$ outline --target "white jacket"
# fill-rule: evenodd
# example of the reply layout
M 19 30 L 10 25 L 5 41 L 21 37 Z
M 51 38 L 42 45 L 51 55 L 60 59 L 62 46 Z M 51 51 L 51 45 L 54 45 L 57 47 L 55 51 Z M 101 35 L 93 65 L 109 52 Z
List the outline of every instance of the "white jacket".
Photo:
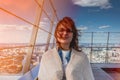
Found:
M 65 71 L 66 75 L 66 79 L 69 80 L 94 80 L 93 74 L 91 68 L 90 64 L 87 57 L 83 52 L 79 52 L 73 49 L 72 48 L 71 56 L 70 60 L 67 66 Z M 40 65 L 40 69 L 38 75 L 38 80 L 62 80 L 63 76 L 63 74 L 62 63 L 58 53 L 58 51 L 55 47 L 54 49 L 49 50 L 45 53 L 43 54 Z

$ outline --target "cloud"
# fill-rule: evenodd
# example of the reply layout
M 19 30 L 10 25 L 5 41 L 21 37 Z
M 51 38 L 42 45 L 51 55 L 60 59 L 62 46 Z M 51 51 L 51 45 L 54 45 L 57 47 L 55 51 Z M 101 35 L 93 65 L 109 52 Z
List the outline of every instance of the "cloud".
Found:
M 109 0 L 72 0 L 73 2 L 73 4 L 78 5 L 84 7 L 100 7 L 101 9 L 105 9 L 112 8 L 111 3 L 110 5 Z
M 104 25 L 106 26 L 100 26 L 97 28 L 101 29 L 108 28 L 111 26 L 107 25 Z
M 83 31 L 88 29 L 88 27 L 82 25 L 78 27 L 77 30 L 79 30 Z
M 9 31 L 7 30 L 11 31 L 15 30 L 20 31 L 27 31 L 32 30 L 32 27 L 30 27 L 23 25 L 6 25 L 8 24 L 4 25 L 0 24 L 0 31 Z
M 44 21 L 41 21 L 40 24 L 41 27 L 45 27 L 48 26 L 48 23 Z

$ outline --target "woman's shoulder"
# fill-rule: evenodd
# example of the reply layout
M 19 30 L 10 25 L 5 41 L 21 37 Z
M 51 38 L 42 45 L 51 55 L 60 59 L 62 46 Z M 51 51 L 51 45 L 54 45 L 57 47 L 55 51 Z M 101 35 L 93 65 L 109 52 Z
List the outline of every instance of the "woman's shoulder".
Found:
M 83 58 L 87 57 L 87 54 L 86 53 L 82 51 L 78 51 L 74 49 L 73 48 L 73 53 L 77 56 Z
M 56 48 L 53 48 L 48 50 L 44 53 L 43 53 L 42 57 L 46 57 L 50 56 L 57 51 Z
M 79 51 L 78 51 L 74 49 L 72 49 L 73 53 L 75 53 L 77 55 L 86 55 L 85 52 L 81 51 L 83 50 Z

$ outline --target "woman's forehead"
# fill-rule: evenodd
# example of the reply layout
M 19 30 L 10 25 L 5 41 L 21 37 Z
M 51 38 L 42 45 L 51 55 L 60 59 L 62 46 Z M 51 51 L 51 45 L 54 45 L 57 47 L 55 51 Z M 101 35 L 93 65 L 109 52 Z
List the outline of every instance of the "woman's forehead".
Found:
M 65 29 L 63 28 L 68 29 L 72 29 L 72 27 L 71 26 L 63 25 L 62 24 L 58 26 L 58 29 L 62 28 Z

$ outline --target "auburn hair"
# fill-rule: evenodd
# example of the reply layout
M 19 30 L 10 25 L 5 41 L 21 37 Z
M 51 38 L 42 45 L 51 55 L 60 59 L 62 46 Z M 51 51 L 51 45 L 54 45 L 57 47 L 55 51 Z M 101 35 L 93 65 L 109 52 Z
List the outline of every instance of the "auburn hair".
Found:
M 56 27 L 54 35 L 56 39 L 56 42 L 59 48 L 60 47 L 61 49 L 60 43 L 57 39 L 57 31 L 59 26 L 62 25 L 66 27 L 67 29 L 67 27 L 71 27 L 73 32 L 73 37 L 69 47 L 74 49 L 78 51 L 81 51 L 80 47 L 77 45 L 79 44 L 78 39 L 78 34 L 74 21 L 69 17 L 64 17 L 63 19 L 59 21 Z

